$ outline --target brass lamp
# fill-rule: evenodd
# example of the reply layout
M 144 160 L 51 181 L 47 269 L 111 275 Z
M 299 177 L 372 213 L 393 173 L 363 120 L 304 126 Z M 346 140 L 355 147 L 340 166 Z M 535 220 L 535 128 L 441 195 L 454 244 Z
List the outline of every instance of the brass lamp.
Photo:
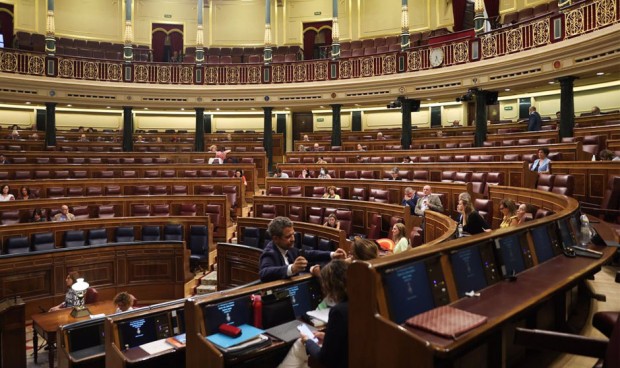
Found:
M 70 287 L 75 291 L 78 298 L 78 305 L 74 306 L 71 314 L 72 317 L 77 318 L 89 316 L 91 314 L 87 307 L 84 306 L 85 302 L 84 298 L 89 285 L 83 278 L 78 278 L 76 282 Z

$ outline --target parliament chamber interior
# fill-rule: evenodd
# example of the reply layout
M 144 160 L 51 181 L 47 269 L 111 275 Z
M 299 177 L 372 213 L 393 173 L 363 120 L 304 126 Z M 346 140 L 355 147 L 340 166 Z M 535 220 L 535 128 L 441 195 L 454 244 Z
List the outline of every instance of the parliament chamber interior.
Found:
M 150 1 L 0 0 L 0 367 L 276 367 L 295 349 L 299 323 L 332 335 L 336 305 L 330 304 L 328 272 L 335 260 L 295 273 L 273 225 L 284 216 L 292 221 L 291 251 L 309 259 L 313 254 L 346 255 L 345 297 L 348 320 L 336 359 L 326 352 L 335 339 L 320 340 L 321 355 L 309 354 L 301 367 L 620 367 L 620 307 L 618 250 L 620 233 L 620 0 L 363 0 L 154 0 Z M 281 252 L 287 274 L 275 281 L 264 278 L 265 257 L 273 248 Z M 372 257 L 364 258 L 358 254 L 360 243 L 371 248 Z

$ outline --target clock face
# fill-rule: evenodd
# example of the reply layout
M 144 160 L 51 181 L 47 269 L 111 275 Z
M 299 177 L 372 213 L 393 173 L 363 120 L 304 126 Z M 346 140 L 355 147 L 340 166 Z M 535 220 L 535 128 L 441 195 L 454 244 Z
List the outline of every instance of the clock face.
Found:
M 430 62 L 431 66 L 435 67 L 439 66 L 443 63 L 444 59 L 444 53 L 442 48 L 435 48 L 430 50 Z

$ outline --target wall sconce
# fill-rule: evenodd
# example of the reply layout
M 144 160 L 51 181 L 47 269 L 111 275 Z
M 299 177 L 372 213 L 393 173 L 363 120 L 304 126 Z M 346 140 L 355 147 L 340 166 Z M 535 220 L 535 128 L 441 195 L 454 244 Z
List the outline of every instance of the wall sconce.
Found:
M 83 278 L 78 278 L 76 282 L 70 287 L 75 291 L 78 298 L 78 305 L 74 306 L 70 316 L 77 318 L 89 316 L 91 314 L 89 310 L 84 305 L 85 302 L 84 298 L 89 285 Z

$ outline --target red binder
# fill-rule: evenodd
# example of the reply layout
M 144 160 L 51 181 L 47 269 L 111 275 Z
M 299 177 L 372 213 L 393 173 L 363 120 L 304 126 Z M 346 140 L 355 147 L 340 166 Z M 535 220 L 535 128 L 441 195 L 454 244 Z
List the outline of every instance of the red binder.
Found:
M 446 337 L 454 338 L 487 322 L 487 317 L 480 315 L 468 312 L 448 306 L 443 306 L 428 311 L 408 319 L 405 324 L 413 327 L 422 329 L 435 334 Z

